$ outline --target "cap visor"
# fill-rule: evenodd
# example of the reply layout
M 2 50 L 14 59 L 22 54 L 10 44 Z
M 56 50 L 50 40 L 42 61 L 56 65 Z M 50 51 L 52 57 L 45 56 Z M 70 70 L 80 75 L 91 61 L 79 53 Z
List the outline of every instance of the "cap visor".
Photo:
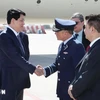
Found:
M 54 24 L 52 30 L 52 31 L 56 32 L 61 30 L 57 28 L 56 28 Z

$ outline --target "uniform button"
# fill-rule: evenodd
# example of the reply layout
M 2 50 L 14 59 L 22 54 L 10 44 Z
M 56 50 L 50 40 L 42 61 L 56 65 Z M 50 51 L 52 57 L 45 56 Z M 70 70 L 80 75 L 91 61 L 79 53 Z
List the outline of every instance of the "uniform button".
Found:
M 67 82 L 70 83 L 70 81 Z
M 63 59 L 65 59 L 64 57 Z
M 60 59 L 60 56 L 59 57 Z
M 58 63 L 58 67 L 60 64 L 61 63 Z
M 60 79 L 57 80 L 60 81 Z
M 57 72 L 60 73 L 60 71 Z
M 82 78 L 82 74 L 81 76 L 78 78 Z

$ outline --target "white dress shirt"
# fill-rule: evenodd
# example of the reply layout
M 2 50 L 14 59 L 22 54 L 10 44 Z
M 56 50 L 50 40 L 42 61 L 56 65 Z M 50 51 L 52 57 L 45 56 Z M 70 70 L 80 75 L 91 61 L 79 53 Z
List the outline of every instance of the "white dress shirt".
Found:
M 82 41 L 83 29 L 81 31 L 77 33 L 75 32 L 74 31 L 74 35 L 77 34 L 78 34 L 77 40 L 79 40 L 82 44 Z

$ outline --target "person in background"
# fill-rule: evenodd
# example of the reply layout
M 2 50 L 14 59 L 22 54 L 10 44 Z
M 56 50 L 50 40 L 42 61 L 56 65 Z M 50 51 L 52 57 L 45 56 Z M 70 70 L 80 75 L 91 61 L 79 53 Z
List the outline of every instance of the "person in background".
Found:
M 84 32 L 84 16 L 82 14 L 78 13 L 74 13 L 71 17 L 71 21 L 72 20 L 76 22 L 76 26 L 74 28 L 74 34 L 77 39 L 84 45 L 85 49 L 87 49 L 88 45 L 89 47 L 90 41 L 86 39 Z
M 61 43 L 59 47 L 57 56 L 54 62 L 50 65 L 46 67 L 42 68 L 40 67 L 43 67 L 39 65 L 38 68 L 41 68 L 44 73 L 45 77 L 47 77 L 56 72 L 58 73 L 57 86 L 57 97 L 61 100 L 71 100 L 71 99 L 66 91 L 67 90 L 70 83 L 73 79 L 75 75 L 75 67 L 84 55 L 85 54 L 85 50 L 83 45 L 73 37 L 73 32 L 75 24 L 76 25 L 75 21 L 69 20 L 65 20 L 57 18 L 55 20 L 55 24 L 53 28 L 53 32 L 54 31 L 56 36 L 58 40 L 62 40 L 63 42 Z
M 24 88 L 29 88 L 30 86 L 30 82 L 29 73 L 33 74 L 34 73 L 38 75 L 37 72 L 39 72 L 41 74 L 37 68 L 36 70 L 36 66 L 28 62 L 29 58 L 28 38 L 23 32 L 22 34 L 22 32 L 24 25 L 24 18 L 26 14 L 22 11 L 18 9 L 9 9 L 7 13 L 7 28 L 3 30 L 0 34 L 0 90 L 5 90 L 5 94 L 1 94 L 1 91 L 0 94 L 0 100 L 23 100 L 23 92 Z
M 70 96 L 73 100 L 100 100 L 100 92 L 99 94 L 100 88 L 100 14 L 98 15 L 92 14 L 90 15 L 85 17 L 86 21 L 87 19 L 85 30 L 85 34 L 87 39 L 91 42 L 89 46 L 90 46 L 90 49 L 88 51 L 77 66 L 75 66 L 77 67 L 75 68 L 80 67 L 78 72 L 75 76 L 74 80 L 72 82 L 69 87 L 68 92 Z

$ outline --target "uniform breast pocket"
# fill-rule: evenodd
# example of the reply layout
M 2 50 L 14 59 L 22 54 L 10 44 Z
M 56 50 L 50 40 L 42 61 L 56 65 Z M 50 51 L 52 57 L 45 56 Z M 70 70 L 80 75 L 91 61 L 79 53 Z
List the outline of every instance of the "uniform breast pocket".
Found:
M 67 54 L 65 54 L 62 56 L 62 60 L 67 63 L 71 63 L 72 62 L 72 58 L 71 55 Z

